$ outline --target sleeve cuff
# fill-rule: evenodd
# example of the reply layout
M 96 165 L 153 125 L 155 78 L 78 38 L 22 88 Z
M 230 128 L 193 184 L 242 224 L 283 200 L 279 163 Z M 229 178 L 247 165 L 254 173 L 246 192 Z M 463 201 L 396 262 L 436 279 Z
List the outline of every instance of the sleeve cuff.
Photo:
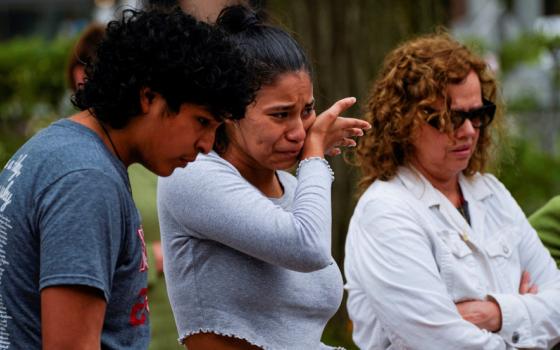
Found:
M 496 301 L 500 307 L 502 318 L 502 328 L 496 333 L 499 335 L 510 345 L 515 348 L 531 348 L 532 346 L 527 342 L 530 338 L 530 320 L 527 312 L 525 306 L 517 295 L 507 294 L 493 294 L 488 295 L 488 299 Z
M 300 162 L 296 171 L 296 176 L 299 178 L 312 177 L 317 179 L 317 175 L 320 174 L 324 181 L 330 185 L 334 180 L 334 173 L 331 168 L 327 160 L 323 158 L 317 157 L 312 157 L 300 161 Z

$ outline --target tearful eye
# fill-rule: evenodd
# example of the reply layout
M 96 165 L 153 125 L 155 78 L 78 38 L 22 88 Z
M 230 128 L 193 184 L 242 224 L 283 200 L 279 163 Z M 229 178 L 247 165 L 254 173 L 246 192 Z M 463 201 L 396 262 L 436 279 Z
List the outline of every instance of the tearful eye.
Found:
M 311 107 L 306 107 L 303 112 L 302 115 L 303 118 L 306 118 L 312 115 L 314 112 L 315 111 L 314 106 L 309 106 Z
M 275 118 L 280 119 L 284 119 L 288 117 L 289 115 L 289 113 L 287 112 L 280 112 L 276 113 L 271 113 L 270 115 Z

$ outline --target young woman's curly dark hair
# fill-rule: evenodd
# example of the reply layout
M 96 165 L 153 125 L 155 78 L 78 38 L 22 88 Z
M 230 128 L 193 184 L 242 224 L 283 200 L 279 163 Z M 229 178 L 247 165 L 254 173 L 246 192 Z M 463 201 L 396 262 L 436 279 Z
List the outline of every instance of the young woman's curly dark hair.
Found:
M 218 30 L 205 23 L 198 21 L 178 8 L 166 11 L 162 10 L 143 11 L 125 10 L 120 20 L 110 22 L 107 27 L 105 39 L 98 48 L 95 61 L 86 67 L 87 80 L 82 88 L 77 91 L 71 102 L 82 110 L 88 109 L 101 121 L 116 129 L 125 127 L 130 119 L 141 114 L 140 99 L 140 92 L 144 87 L 160 94 L 166 101 L 170 112 L 177 113 L 183 103 L 190 103 L 206 107 L 217 119 L 230 118 L 238 119 L 243 117 L 247 105 L 254 99 L 255 89 L 249 69 L 249 65 L 237 48 Z

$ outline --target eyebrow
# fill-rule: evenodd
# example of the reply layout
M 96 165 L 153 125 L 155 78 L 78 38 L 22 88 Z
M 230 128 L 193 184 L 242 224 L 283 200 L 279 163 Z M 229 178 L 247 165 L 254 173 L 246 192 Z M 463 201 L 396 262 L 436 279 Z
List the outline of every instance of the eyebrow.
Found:
M 267 110 L 282 111 L 288 111 L 292 109 L 295 105 L 295 103 L 289 103 L 291 104 L 278 105 L 272 106 L 268 108 L 266 108 Z M 306 103 L 305 106 L 306 107 L 314 106 L 315 104 L 315 99 L 313 98 L 310 102 Z

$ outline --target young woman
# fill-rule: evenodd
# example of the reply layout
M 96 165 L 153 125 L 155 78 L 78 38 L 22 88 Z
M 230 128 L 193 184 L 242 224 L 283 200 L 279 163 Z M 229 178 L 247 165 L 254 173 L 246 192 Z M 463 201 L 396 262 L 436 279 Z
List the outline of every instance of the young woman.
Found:
M 355 102 L 354 98 L 341 99 L 319 117 L 315 115 L 310 66 L 302 49 L 284 30 L 263 23 L 251 10 L 238 6 L 225 9 L 218 19 L 218 25 L 225 29 L 253 62 L 259 88 L 254 103 L 248 106 L 244 120 L 223 124 L 216 137 L 215 152 L 200 157 L 185 171 L 177 171 L 168 179 L 159 179 L 158 202 L 168 290 L 181 341 L 191 350 L 204 349 L 327 349 L 320 340 L 326 323 L 339 307 L 342 295 L 341 273 L 331 257 L 331 217 L 330 194 L 333 174 L 324 156 L 327 149 L 330 154 L 341 153 L 338 147 L 356 145 L 350 137 L 362 135 L 369 123 L 356 119 L 338 117 Z M 295 165 L 301 158 L 296 177 L 285 171 Z

